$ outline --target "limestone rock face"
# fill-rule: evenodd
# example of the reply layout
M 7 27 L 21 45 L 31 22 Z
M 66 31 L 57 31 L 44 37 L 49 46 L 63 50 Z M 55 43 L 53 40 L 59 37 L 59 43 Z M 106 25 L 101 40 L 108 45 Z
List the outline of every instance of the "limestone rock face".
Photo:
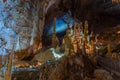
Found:
M 55 60 L 55 58 L 51 50 L 49 49 L 44 52 L 42 52 L 40 53 L 35 55 L 35 56 L 32 60 L 33 62 L 36 61 L 43 63 L 47 62 L 49 60 Z
M 39 80 L 83 80 L 84 78 L 84 76 L 88 76 L 92 75 L 93 70 L 94 70 L 92 66 L 90 65 L 89 65 L 89 69 L 86 65 L 87 65 L 90 64 L 88 60 L 81 55 L 79 57 L 75 55 L 76 56 L 72 56 L 64 57 L 57 61 L 53 62 L 49 62 L 45 64 L 40 67 L 40 75 Z
M 33 12 L 34 9 L 30 7 L 30 3 L 28 2 L 23 2 L 23 0 L 6 0 L 5 4 L 2 0 L 0 2 L 0 56 L 1 54 L 5 54 L 10 53 L 7 51 L 10 51 L 12 47 L 13 43 L 13 41 L 15 41 L 14 45 L 16 46 L 15 50 L 18 50 L 27 48 L 30 44 L 31 39 L 31 35 L 33 27 L 33 21 L 36 19 L 34 18 L 35 12 Z M 36 21 L 36 23 L 35 26 L 37 23 Z
M 0 40 L 2 43 L 6 42 L 6 44 L 2 45 L 0 48 L 0 54 L 5 54 L 10 52 L 6 51 L 11 49 L 13 44 L 12 43 L 13 41 L 17 41 L 18 37 L 20 37 L 19 40 L 20 38 L 20 43 L 19 48 L 20 50 L 20 46 L 21 44 L 21 48 L 26 48 L 28 44 L 28 39 L 29 41 L 28 37 L 29 39 L 31 31 L 32 27 L 31 29 L 32 26 L 30 26 L 30 22 L 31 23 L 33 22 L 27 21 L 33 17 L 29 17 L 28 13 L 27 15 L 27 10 L 23 9 L 25 8 L 25 5 L 19 4 L 20 3 L 16 0 L 17 1 L 7 0 L 5 3 L 1 0 L 0 3 L 1 7 L 0 5 L 0 20 L 1 18 L 0 23 Z M 4 41 L 4 42 L 2 41 L 3 39 Z

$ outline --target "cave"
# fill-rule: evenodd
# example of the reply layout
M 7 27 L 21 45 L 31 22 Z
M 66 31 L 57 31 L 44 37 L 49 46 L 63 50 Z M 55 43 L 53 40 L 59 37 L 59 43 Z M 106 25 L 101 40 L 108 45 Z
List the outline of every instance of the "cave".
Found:
M 1 0 L 0 3 L 0 80 L 120 80 L 120 0 Z

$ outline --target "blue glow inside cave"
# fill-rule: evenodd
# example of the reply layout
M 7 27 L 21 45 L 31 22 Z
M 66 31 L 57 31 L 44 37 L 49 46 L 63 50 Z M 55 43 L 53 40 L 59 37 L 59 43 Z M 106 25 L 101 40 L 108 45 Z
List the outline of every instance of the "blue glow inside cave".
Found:
M 69 14 L 67 14 L 61 17 L 57 18 L 56 19 L 56 32 L 57 34 L 61 34 L 66 31 L 66 30 L 68 27 L 67 23 L 69 23 L 69 24 L 71 28 L 74 24 L 74 22 L 78 21 L 76 20 L 72 18 L 71 18 Z M 52 35 L 54 25 L 54 21 L 50 24 L 46 24 L 45 27 L 46 35 L 48 36 Z

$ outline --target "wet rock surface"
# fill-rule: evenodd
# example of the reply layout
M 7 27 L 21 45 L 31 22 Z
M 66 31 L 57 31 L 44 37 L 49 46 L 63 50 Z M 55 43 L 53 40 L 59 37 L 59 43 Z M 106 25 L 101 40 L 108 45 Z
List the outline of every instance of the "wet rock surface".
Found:
M 38 16 L 36 17 L 34 17 L 36 12 L 38 11 L 34 11 L 35 9 L 36 8 L 32 6 L 36 5 L 34 4 L 33 3 L 38 0 L 31 1 L 19 0 L 1 0 L 0 3 L 1 7 L 0 5 L 0 54 L 6 54 L 10 53 L 10 51 L 12 48 L 13 43 L 15 46 L 15 50 L 19 50 L 28 48 L 29 46 L 30 48 L 30 43 L 32 46 L 31 39 L 34 36 L 36 36 L 37 30 L 33 31 L 33 25 L 35 29 L 38 25 L 38 21 L 36 21 Z M 2 44 L 4 43 L 5 40 L 6 44 Z M 3 39 L 4 41 L 2 41 Z M 42 28 L 41 29 L 42 31 Z
M 34 70 L 34 68 L 29 70 L 29 68 L 25 70 L 22 70 L 14 72 L 13 77 L 17 79 L 15 80 L 115 80 L 109 72 L 103 69 L 96 69 L 88 58 L 81 54 L 75 54 L 77 55 L 69 56 L 65 56 L 60 59 L 55 61 L 56 60 L 52 61 L 50 60 L 46 62 L 42 65 Z
M 92 75 L 92 74 L 94 70 L 94 69 L 90 64 L 89 69 L 86 65 L 91 63 L 87 62 L 82 56 L 83 55 L 78 56 L 80 57 L 74 56 L 72 56 L 64 57 L 59 60 L 54 63 L 56 64 L 45 66 L 47 65 L 43 65 L 40 69 L 40 73 L 41 71 L 40 76 L 40 80 L 78 80 L 82 79 L 80 80 L 84 79 L 84 76 L 88 76 Z
M 41 52 L 35 55 L 36 56 L 32 59 L 33 63 L 34 61 L 38 61 L 42 63 L 44 63 L 48 61 L 49 60 L 55 60 L 55 58 L 51 50 L 49 49 L 43 52 Z
M 23 49 L 27 47 L 28 47 L 29 43 L 28 45 L 28 42 L 30 39 L 32 28 L 32 23 L 31 25 L 32 21 L 31 22 L 32 18 L 32 15 L 29 14 L 27 9 L 26 8 L 25 10 L 26 6 L 25 4 L 21 4 L 18 0 L 14 1 L 16 0 L 6 0 L 5 4 L 3 1 L 4 0 L 1 0 L 0 3 L 1 7 L 0 5 L 0 41 L 1 43 L 1 39 L 5 41 L 7 43 L 5 44 L 0 43 L 0 54 L 3 54 L 1 53 L 6 54 L 10 52 L 8 51 L 12 49 L 13 41 L 17 41 L 18 37 L 21 37 L 19 38 L 20 44 L 21 45 L 19 49 Z M 1 46 L 2 44 L 2 48 Z
M 21 70 L 23 71 L 18 71 L 17 73 L 17 71 L 13 73 L 16 73 L 12 75 L 12 80 L 16 80 L 14 79 L 19 80 L 39 80 L 39 74 L 38 70 L 33 70 L 35 71 L 31 70 Z
M 96 78 L 96 80 L 114 80 L 109 72 L 105 70 L 101 69 L 96 69 L 94 73 L 94 74 Z

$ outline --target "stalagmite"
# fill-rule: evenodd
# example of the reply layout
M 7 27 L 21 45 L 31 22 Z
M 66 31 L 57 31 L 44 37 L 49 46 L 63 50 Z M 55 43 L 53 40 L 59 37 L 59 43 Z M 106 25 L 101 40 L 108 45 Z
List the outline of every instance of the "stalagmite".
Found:
M 89 22 L 85 21 L 84 28 L 84 36 L 85 42 L 87 45 L 88 41 L 88 23 Z
M 65 56 L 67 56 L 71 53 L 69 51 L 71 50 L 65 45 Z
M 73 54 L 73 49 L 74 51 L 72 43 L 72 38 L 70 37 L 72 37 L 70 32 L 70 28 L 68 26 L 68 29 L 66 31 L 66 36 L 65 34 L 63 41 L 64 41 L 63 45 L 64 43 L 65 51 L 65 55 L 71 55 L 71 51 Z
M 54 26 L 52 36 L 52 47 L 57 47 L 58 44 L 59 46 L 59 41 L 56 35 L 56 18 L 54 18 Z
M 72 43 L 73 43 L 74 51 L 76 54 L 80 48 L 80 25 L 77 23 L 75 23 L 74 28 L 74 33 Z
M 12 72 L 13 61 L 14 51 L 14 42 L 13 45 L 12 52 L 9 57 L 8 69 L 5 76 L 5 80 L 11 80 Z
M 60 53 L 60 47 L 58 45 L 56 48 L 56 52 L 59 53 Z
M 85 44 L 86 46 L 85 41 L 83 38 L 83 43 L 82 54 L 85 55 L 86 55 L 86 51 Z
M 83 44 L 84 50 L 82 51 L 85 51 L 84 54 L 86 54 L 86 49 L 87 49 L 88 45 L 88 23 L 89 22 L 85 21 L 84 26 L 84 46 Z
M 95 41 L 91 40 L 90 49 L 90 54 L 95 54 L 95 49 L 94 42 Z
M 80 49 L 82 49 L 83 41 L 84 36 L 83 31 L 83 25 L 81 21 L 80 26 Z
M 106 56 L 109 57 L 111 57 L 112 53 L 111 51 L 111 47 L 110 42 L 107 46 L 107 52 Z

